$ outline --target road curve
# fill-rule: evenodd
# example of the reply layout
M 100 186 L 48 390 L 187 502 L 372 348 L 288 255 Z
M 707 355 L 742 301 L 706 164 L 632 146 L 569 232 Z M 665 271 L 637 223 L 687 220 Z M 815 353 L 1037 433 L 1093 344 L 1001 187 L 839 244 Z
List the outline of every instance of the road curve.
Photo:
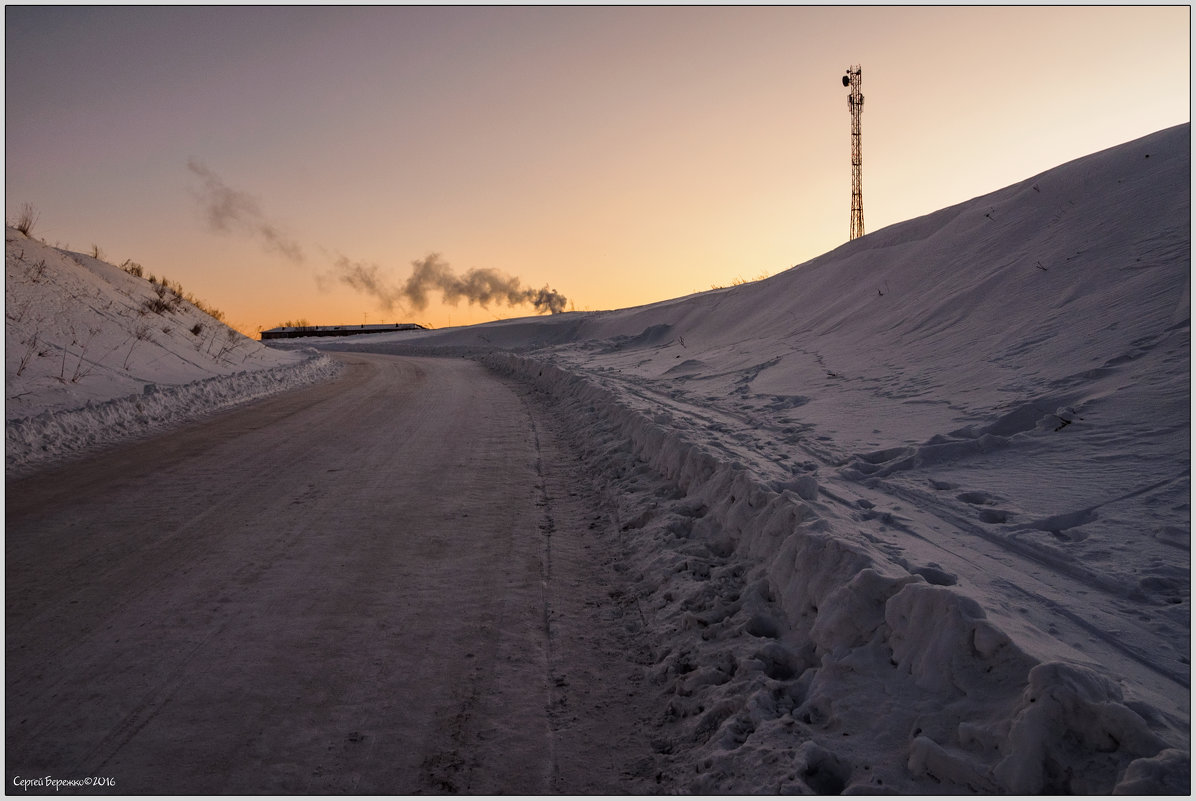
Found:
M 650 750 L 637 732 L 636 670 L 627 660 L 629 631 L 603 610 L 614 575 L 599 540 L 581 533 L 603 526 L 579 466 L 558 448 L 544 413 L 521 392 L 471 361 L 351 354 L 337 381 L 297 390 L 176 431 L 9 484 L 6 493 L 6 722 L 8 787 L 18 778 L 113 778 L 116 793 L 577 793 L 643 791 Z

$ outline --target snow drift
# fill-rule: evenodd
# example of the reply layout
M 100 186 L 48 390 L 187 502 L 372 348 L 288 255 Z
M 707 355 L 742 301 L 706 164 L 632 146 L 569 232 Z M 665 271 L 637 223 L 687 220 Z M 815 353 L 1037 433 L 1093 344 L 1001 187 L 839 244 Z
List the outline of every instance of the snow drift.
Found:
M 664 693 L 659 750 L 672 758 L 680 787 L 697 792 L 772 790 L 942 792 L 1188 792 L 1190 709 L 1190 126 L 1184 125 L 1072 162 L 989 195 L 879 231 L 766 281 L 631 309 L 371 338 L 342 348 L 476 354 L 496 369 L 534 384 L 578 422 L 578 444 L 627 509 L 627 548 L 637 554 L 642 598 L 660 642 L 652 667 Z M 644 496 L 644 468 L 665 484 Z
M 172 425 L 294 386 L 330 377 L 336 369 L 332 360 L 314 351 L 284 353 L 264 347 L 203 312 L 162 282 L 152 282 L 90 256 L 53 248 L 10 227 L 6 231 L 5 407 L 7 476 L 11 478 L 54 459 Z

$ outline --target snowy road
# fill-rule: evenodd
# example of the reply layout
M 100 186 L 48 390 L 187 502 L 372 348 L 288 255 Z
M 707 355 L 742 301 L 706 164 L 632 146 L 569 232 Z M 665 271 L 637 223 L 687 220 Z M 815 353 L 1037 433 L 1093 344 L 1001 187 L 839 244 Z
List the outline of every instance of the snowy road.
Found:
M 642 726 L 639 674 L 628 660 L 641 633 L 621 618 L 617 573 L 594 531 L 607 526 L 577 464 L 557 443 L 558 425 L 523 394 L 471 361 L 353 354 L 337 381 L 297 390 L 184 429 L 7 486 L 7 777 L 113 777 L 120 793 L 339 792 L 636 792 L 653 772 Z

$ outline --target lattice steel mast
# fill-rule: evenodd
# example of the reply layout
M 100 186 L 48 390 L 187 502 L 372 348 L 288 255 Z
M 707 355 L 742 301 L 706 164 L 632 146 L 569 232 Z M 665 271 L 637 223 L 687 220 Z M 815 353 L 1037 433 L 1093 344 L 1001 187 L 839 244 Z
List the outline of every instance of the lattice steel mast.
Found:
M 864 235 L 862 187 L 861 115 L 864 98 L 860 90 L 862 74 L 860 65 L 856 65 L 848 68 L 842 79 L 844 87 L 850 87 L 851 91 L 848 98 L 851 121 L 852 198 L 850 237 L 851 241 Z

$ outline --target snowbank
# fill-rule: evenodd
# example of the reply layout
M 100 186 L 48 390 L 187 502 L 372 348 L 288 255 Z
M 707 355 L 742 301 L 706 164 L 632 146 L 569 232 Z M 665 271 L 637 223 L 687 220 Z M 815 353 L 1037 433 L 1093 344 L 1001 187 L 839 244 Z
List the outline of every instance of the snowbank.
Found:
M 888 716 L 910 724 L 882 735 L 883 745 L 872 747 L 873 762 L 884 763 L 879 754 L 894 751 L 914 779 L 929 778 L 949 791 L 1035 793 L 1109 793 L 1123 781 L 1143 792 L 1177 792 L 1187 777 L 1157 766 L 1175 761 L 1168 744 L 1124 699 L 1116 682 L 1080 665 L 1039 661 L 991 621 L 975 599 L 943 583 L 941 572 L 910 573 L 861 544 L 835 536 L 812 502 L 818 487 L 808 480 L 781 492 L 759 482 L 750 471 L 670 429 L 667 418 L 654 420 L 584 377 L 538 359 L 495 353 L 484 359 L 492 368 L 534 385 L 564 405 L 578 419 L 602 418 L 629 445 L 633 455 L 684 493 L 673 510 L 654 508 L 633 527 L 647 530 L 652 521 L 675 533 L 678 513 L 690 515 L 682 539 L 703 544 L 742 574 L 761 564 L 765 580 L 757 591 L 774 599 L 779 619 L 753 615 L 743 624 L 747 639 L 774 641 L 751 657 L 786 701 L 781 709 L 773 698 L 766 711 L 752 710 L 755 695 L 719 693 L 745 654 L 709 658 L 707 670 L 678 687 L 682 698 L 711 697 L 696 725 L 699 752 L 724 759 L 764 722 L 787 718 L 823 729 L 862 732 L 875 722 L 875 708 L 905 706 L 903 714 Z M 842 745 L 808 732 L 805 773 L 825 772 L 823 789 L 807 775 L 805 785 L 819 791 L 842 790 L 871 774 L 842 756 Z M 728 792 L 765 787 L 764 776 L 746 777 L 725 765 L 722 774 L 690 788 L 693 792 Z M 722 605 L 714 619 L 753 611 Z M 758 739 L 756 748 L 787 748 L 774 740 Z M 875 792 L 877 784 L 852 788 Z M 667 589 L 648 594 L 667 597 Z M 895 776 L 888 787 L 901 787 Z
M 96 448 L 166 429 L 285 390 L 334 377 L 340 368 L 330 357 L 312 351 L 309 358 L 297 364 L 213 377 L 178 385 L 146 384 L 142 393 L 96 403 L 89 400 L 83 408 L 54 411 L 48 410 L 34 416 L 6 421 L 6 468 L 9 478 L 19 477 L 44 464 Z
M 124 270 L 92 256 L 57 249 L 9 227 L 6 232 L 5 407 L 6 429 L 6 477 L 13 478 L 54 460 L 160 429 L 298 385 L 331 377 L 337 369 L 331 359 L 311 349 L 286 352 L 273 350 L 237 332 L 194 305 L 164 279 L 143 277 L 144 269 L 130 264 Z

